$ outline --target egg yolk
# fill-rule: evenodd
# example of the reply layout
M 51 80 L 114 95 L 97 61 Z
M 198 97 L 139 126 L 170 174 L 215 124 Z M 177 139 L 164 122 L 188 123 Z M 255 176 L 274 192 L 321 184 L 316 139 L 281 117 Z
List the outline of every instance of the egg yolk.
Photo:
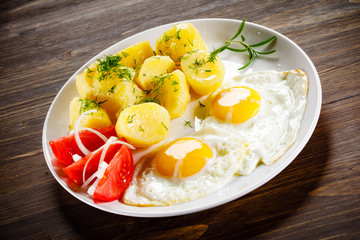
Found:
M 260 103 L 260 96 L 258 92 L 253 89 L 247 87 L 241 86 L 243 87 L 235 87 L 223 90 L 216 96 L 212 104 L 211 108 L 213 116 L 220 120 L 227 122 L 234 123 L 241 123 L 246 121 L 256 115 L 259 109 Z
M 157 171 L 162 175 L 171 178 L 184 178 L 193 175 L 198 172 L 203 168 L 206 163 L 207 159 L 212 157 L 213 154 L 209 146 L 202 141 L 198 139 L 189 137 L 180 138 L 168 144 L 162 149 L 158 153 L 155 158 Z

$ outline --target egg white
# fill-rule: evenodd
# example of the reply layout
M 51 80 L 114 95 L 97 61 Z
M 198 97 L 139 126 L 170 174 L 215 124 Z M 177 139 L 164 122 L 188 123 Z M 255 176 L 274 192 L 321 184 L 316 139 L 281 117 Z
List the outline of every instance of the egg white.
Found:
M 308 86 L 308 78 L 305 72 L 298 70 L 285 71 L 287 72 L 268 71 L 249 74 L 228 79 L 222 86 L 207 99 L 207 116 L 202 123 L 202 127 L 212 128 L 223 131 L 235 136 L 246 145 L 246 151 L 244 163 L 240 167 L 236 173 L 243 175 L 249 174 L 256 168 L 259 163 L 263 163 L 269 165 L 273 163 L 282 156 L 287 149 L 295 142 L 297 134 L 299 130 L 301 121 L 306 105 Z M 221 121 L 212 116 L 210 108 L 211 102 L 219 91 L 236 86 L 245 86 L 255 90 L 262 96 L 258 113 L 253 117 L 245 122 L 237 124 L 229 123 Z
M 292 70 L 283 72 L 269 71 L 254 73 L 224 79 L 223 85 L 209 96 L 194 98 L 189 103 L 185 113 L 182 117 L 172 120 L 169 137 L 153 147 L 135 151 L 134 158 L 136 165 L 133 180 L 126 191 L 122 200 L 125 204 L 137 206 L 166 206 L 185 202 L 200 198 L 216 191 L 222 187 L 232 179 L 234 175 L 248 175 L 261 163 L 269 165 L 281 157 L 284 153 L 295 141 L 305 109 L 308 89 L 308 78 L 305 72 L 298 70 Z M 203 140 L 212 149 L 213 155 L 201 171 L 194 175 L 183 179 L 169 179 L 158 174 L 153 160 L 159 148 L 169 142 L 183 136 L 192 136 Z M 245 86 L 256 90 L 260 95 L 261 99 L 259 111 L 255 116 L 243 123 L 235 124 L 222 122 L 211 115 L 211 103 L 217 93 L 225 89 L 237 86 Z M 193 128 L 183 126 L 185 121 L 191 122 Z
M 180 179 L 172 179 L 162 176 L 157 172 L 154 159 L 156 152 L 148 155 L 138 162 L 136 166 L 134 177 L 132 182 L 124 194 L 123 200 L 125 204 L 140 206 L 166 206 L 185 202 L 200 198 L 214 192 L 230 181 L 236 171 L 243 162 L 244 151 L 244 145 L 233 136 L 221 136 L 212 129 L 203 128 L 203 129 L 193 134 L 192 136 L 202 140 L 210 147 L 213 153 L 213 157 L 207 160 L 206 164 L 201 171 L 192 176 Z

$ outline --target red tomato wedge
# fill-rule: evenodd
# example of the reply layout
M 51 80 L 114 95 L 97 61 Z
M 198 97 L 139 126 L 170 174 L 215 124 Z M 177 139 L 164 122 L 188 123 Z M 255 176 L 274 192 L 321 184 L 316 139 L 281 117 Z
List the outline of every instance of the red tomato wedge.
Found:
M 100 180 L 96 188 L 93 196 L 95 200 L 105 201 L 107 202 L 117 200 L 122 197 L 126 189 L 129 185 L 132 179 L 134 172 L 134 167 L 132 154 L 129 148 L 123 145 L 110 162 L 109 166 L 105 169 L 104 176 Z
M 103 151 L 103 149 L 99 149 L 92 152 L 81 159 L 64 168 L 64 171 L 70 179 L 71 179 L 76 183 L 80 185 L 84 184 L 83 179 L 83 172 L 86 164 L 85 176 L 85 180 L 86 180 L 98 170 L 99 164 L 100 159 Z M 118 143 L 112 143 L 108 148 L 105 155 L 104 161 L 109 164 L 115 155 L 119 150 L 121 148 L 122 144 Z M 125 141 L 124 137 L 123 139 L 122 137 L 121 141 Z
M 74 134 L 70 134 L 70 135 L 63 137 L 50 141 L 50 146 L 55 156 L 59 161 L 67 166 L 74 163 L 72 156 L 76 154 L 83 157 L 84 155 L 77 145 Z M 79 131 L 80 138 L 83 144 L 89 151 L 93 151 L 104 145 L 104 142 L 99 136 L 92 132 L 87 130 Z M 112 136 L 117 136 L 115 129 L 115 124 L 105 128 L 95 129 L 104 135 L 108 138 Z

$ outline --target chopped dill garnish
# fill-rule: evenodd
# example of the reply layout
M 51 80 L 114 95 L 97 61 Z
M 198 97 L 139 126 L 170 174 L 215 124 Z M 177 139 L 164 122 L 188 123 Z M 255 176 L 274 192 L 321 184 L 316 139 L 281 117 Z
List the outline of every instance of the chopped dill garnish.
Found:
M 169 78 L 171 74 L 166 74 L 159 76 L 155 76 L 151 82 L 152 87 L 150 90 L 146 90 L 143 92 L 147 95 L 140 101 L 140 103 L 149 102 L 154 102 L 160 104 L 158 97 L 159 97 L 161 88 L 165 83 L 165 81 Z
M 136 114 L 132 114 L 128 116 L 127 121 L 129 123 L 133 123 L 133 119 L 135 115 Z
M 181 62 L 181 60 L 186 59 L 186 58 L 185 54 L 184 56 L 179 56 L 176 61 L 177 62 Z
M 108 91 L 110 94 L 113 94 L 116 86 L 118 85 L 116 83 L 115 85 L 111 87 Z
M 206 63 L 205 59 L 198 60 L 197 57 L 194 62 L 193 61 L 192 65 L 188 66 L 190 69 L 194 69 L 196 72 L 197 73 L 198 73 L 198 69 L 204 65 L 205 63 L 206 65 Z
M 144 129 L 140 126 L 138 129 L 139 131 L 144 132 Z
M 172 38 L 174 38 L 178 40 L 182 39 L 181 38 L 180 33 L 181 29 L 180 29 L 173 35 L 167 35 L 165 32 L 163 35 L 163 39 L 162 37 L 161 42 L 164 41 L 166 43 Z
M 163 37 L 161 41 L 164 41 L 166 43 L 170 40 L 171 36 L 169 36 L 165 33 L 164 32 Z
M 168 129 L 164 123 L 162 121 L 161 123 L 168 132 Z
M 83 114 L 81 113 L 85 112 L 89 110 L 96 109 L 100 110 L 101 106 L 107 100 L 103 101 L 97 101 L 97 96 L 95 99 L 91 100 L 87 97 L 83 99 L 81 99 L 80 97 L 79 102 L 81 102 L 81 105 L 79 110 L 79 114 Z
M 184 126 L 184 127 L 188 127 L 193 128 L 192 123 L 191 125 L 191 121 L 189 121 L 183 120 L 185 121 Z
M 91 73 L 95 71 L 93 70 L 92 70 L 87 66 L 86 65 L 87 71 L 87 73 Z
M 121 52 L 120 54 L 122 58 L 125 58 L 129 56 L 129 54 L 125 52 Z
M 112 75 L 110 74 L 112 73 L 116 73 L 119 68 L 123 66 L 124 65 L 119 63 L 122 59 L 122 57 L 118 55 L 108 55 L 110 56 L 106 56 L 105 59 L 97 59 L 98 62 L 97 69 L 99 73 L 99 81 L 105 80 Z
M 132 72 L 129 68 L 123 67 L 124 68 L 119 68 L 117 74 L 121 80 L 122 79 L 128 81 L 132 81 L 133 77 L 133 73 Z
M 181 29 L 179 29 L 176 33 L 175 35 L 176 39 L 180 40 L 181 39 L 180 34 Z
M 142 65 L 143 64 L 139 64 L 133 67 L 135 68 L 132 68 L 136 71 L 140 69 Z

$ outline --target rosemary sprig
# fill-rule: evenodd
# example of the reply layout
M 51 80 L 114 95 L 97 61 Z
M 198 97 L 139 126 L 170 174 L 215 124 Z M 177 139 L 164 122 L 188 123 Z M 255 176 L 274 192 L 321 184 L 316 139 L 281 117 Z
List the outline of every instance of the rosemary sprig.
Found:
M 249 60 L 245 65 L 237 70 L 241 70 L 246 68 L 260 55 L 267 55 L 276 52 L 276 50 L 266 51 L 258 51 L 254 49 L 254 48 L 262 46 L 270 43 L 276 39 L 276 36 L 273 36 L 265 40 L 255 44 L 249 44 L 245 43 L 246 39 L 243 35 L 240 35 L 243 29 L 245 25 L 245 19 L 244 19 L 238 29 L 234 36 L 229 40 L 225 42 L 225 44 L 221 47 L 217 49 L 216 49 L 210 53 L 209 62 L 214 61 L 217 55 L 223 51 L 227 49 L 228 50 L 236 52 L 248 52 L 249 56 Z M 230 47 L 232 43 L 240 44 L 241 48 Z M 239 34 L 241 39 L 242 40 L 234 40 L 239 36 Z

